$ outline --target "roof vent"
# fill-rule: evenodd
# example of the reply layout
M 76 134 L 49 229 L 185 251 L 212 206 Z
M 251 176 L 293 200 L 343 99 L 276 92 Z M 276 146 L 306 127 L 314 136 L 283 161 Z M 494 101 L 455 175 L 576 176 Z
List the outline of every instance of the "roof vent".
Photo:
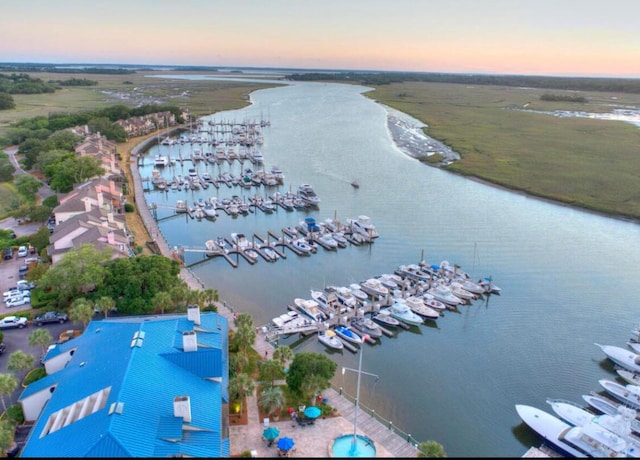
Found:
M 191 411 L 190 400 L 189 396 L 186 395 L 182 396 L 175 396 L 173 404 L 175 417 L 182 417 L 184 422 L 191 422 Z
M 197 339 L 195 331 L 183 331 L 183 351 L 188 352 L 197 351 Z

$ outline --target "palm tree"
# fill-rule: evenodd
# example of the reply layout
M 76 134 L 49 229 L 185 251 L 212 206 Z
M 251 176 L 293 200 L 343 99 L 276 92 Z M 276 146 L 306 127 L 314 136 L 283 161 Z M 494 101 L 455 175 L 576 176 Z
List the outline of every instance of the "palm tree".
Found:
M 316 405 L 316 396 L 329 387 L 330 385 L 329 381 L 321 376 L 316 374 L 312 374 L 307 376 L 303 382 L 302 382 L 300 390 L 304 398 L 308 398 L 310 400 L 312 405 Z
M 254 324 L 252 316 L 248 313 L 244 312 L 240 313 L 235 317 L 234 321 L 237 328 L 246 327 L 250 329 L 254 329 Z
M 28 342 L 30 346 L 40 346 L 42 349 L 42 355 L 44 356 L 47 347 L 53 340 L 53 339 L 48 329 L 44 328 L 40 328 L 34 330 L 28 337 Z
M 294 354 L 290 347 L 286 345 L 280 345 L 273 351 L 273 359 L 279 362 L 282 367 L 286 368 L 287 363 L 294 359 Z
M 105 296 L 101 296 L 96 302 L 96 307 L 99 311 L 103 313 L 104 317 L 107 318 L 108 314 L 115 306 L 115 302 L 112 297 Z
M 261 392 L 260 396 L 259 405 L 270 417 L 273 413 L 277 413 L 282 410 L 285 406 L 285 399 L 284 394 L 281 387 L 277 386 L 271 386 L 266 388 Z
M 273 359 L 262 362 L 260 366 L 259 378 L 263 382 L 269 382 L 269 386 L 273 386 L 275 380 L 284 378 L 285 376 L 284 372 L 279 362 Z
M 239 402 L 240 406 L 240 411 L 242 413 L 243 401 L 247 394 L 252 394 L 255 389 L 255 385 L 253 380 L 245 373 L 241 373 L 230 379 L 229 384 L 229 393 L 232 400 Z
M 151 300 L 154 306 L 154 310 L 159 310 L 161 314 L 164 314 L 166 310 L 170 308 L 173 304 L 173 301 L 170 294 L 164 291 L 160 291 L 155 294 Z
M 417 457 L 439 458 L 443 458 L 448 457 L 442 445 L 434 441 L 428 441 L 426 442 L 421 442 L 418 447 Z
M 78 321 L 82 323 L 84 329 L 93 316 L 94 312 L 93 308 L 90 302 L 84 297 L 80 297 L 75 299 L 71 304 L 70 315 L 71 320 L 75 322 Z
M 256 337 L 256 333 L 253 328 L 249 328 L 244 326 L 237 329 L 234 334 L 232 338 L 232 343 L 241 353 L 246 355 L 249 348 L 253 346 Z
M 25 371 L 31 368 L 35 361 L 35 356 L 26 353 L 21 350 L 17 350 L 9 355 L 7 369 L 16 372 L 21 371 Z
M 212 288 L 208 288 L 203 291 L 204 295 L 203 300 L 203 303 L 207 306 L 209 306 L 214 303 L 219 301 L 219 294 L 217 290 Z M 217 312 L 217 307 L 216 310 Z
M 17 379 L 14 375 L 10 374 L 0 374 L 0 395 L 2 403 L 3 409 L 5 412 L 7 408 L 5 398 L 12 395 L 18 385 Z
M 241 353 L 229 353 L 229 370 L 230 378 L 234 376 L 243 372 L 245 368 L 249 363 L 249 358 L 245 355 Z

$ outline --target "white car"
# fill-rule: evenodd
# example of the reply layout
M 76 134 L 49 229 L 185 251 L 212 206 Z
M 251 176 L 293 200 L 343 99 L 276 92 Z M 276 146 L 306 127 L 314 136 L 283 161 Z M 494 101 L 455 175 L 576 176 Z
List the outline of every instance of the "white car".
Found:
M 7 317 L 0 319 L 0 329 L 15 328 L 23 328 L 28 326 L 28 318 L 24 317 L 11 316 L 7 316 Z
M 26 257 L 28 254 L 28 250 L 26 246 L 20 246 L 18 250 L 18 257 Z
M 25 296 L 30 296 L 30 291 L 19 287 L 15 287 L 10 289 L 10 290 L 3 293 L 3 302 L 7 302 L 9 300 L 13 298 L 21 298 Z
M 21 298 L 13 298 L 9 299 L 6 303 L 6 308 L 10 308 L 27 304 L 30 304 L 31 300 L 29 295 Z

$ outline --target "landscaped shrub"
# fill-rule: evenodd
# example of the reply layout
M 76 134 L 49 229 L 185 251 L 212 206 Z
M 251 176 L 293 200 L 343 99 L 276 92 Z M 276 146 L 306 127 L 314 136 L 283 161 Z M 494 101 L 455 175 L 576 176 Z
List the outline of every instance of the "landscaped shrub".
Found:
M 15 404 L 7 409 L 6 413 L 8 418 L 15 423 L 19 425 L 24 423 L 24 415 L 21 404 Z
M 125 212 L 129 212 L 127 213 L 134 212 L 135 210 L 135 208 L 133 204 L 129 203 L 125 203 Z

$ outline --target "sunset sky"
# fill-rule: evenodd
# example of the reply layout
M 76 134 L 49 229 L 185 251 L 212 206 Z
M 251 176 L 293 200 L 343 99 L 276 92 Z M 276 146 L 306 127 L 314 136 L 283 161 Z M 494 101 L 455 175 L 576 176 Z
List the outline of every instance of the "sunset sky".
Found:
M 235 67 L 280 67 L 306 69 L 378 70 L 580 76 L 616 76 L 640 78 L 640 0 L 390 0 L 81 0 L 14 0 L 3 2 L 0 19 L 0 62 L 95 63 L 228 66 Z

